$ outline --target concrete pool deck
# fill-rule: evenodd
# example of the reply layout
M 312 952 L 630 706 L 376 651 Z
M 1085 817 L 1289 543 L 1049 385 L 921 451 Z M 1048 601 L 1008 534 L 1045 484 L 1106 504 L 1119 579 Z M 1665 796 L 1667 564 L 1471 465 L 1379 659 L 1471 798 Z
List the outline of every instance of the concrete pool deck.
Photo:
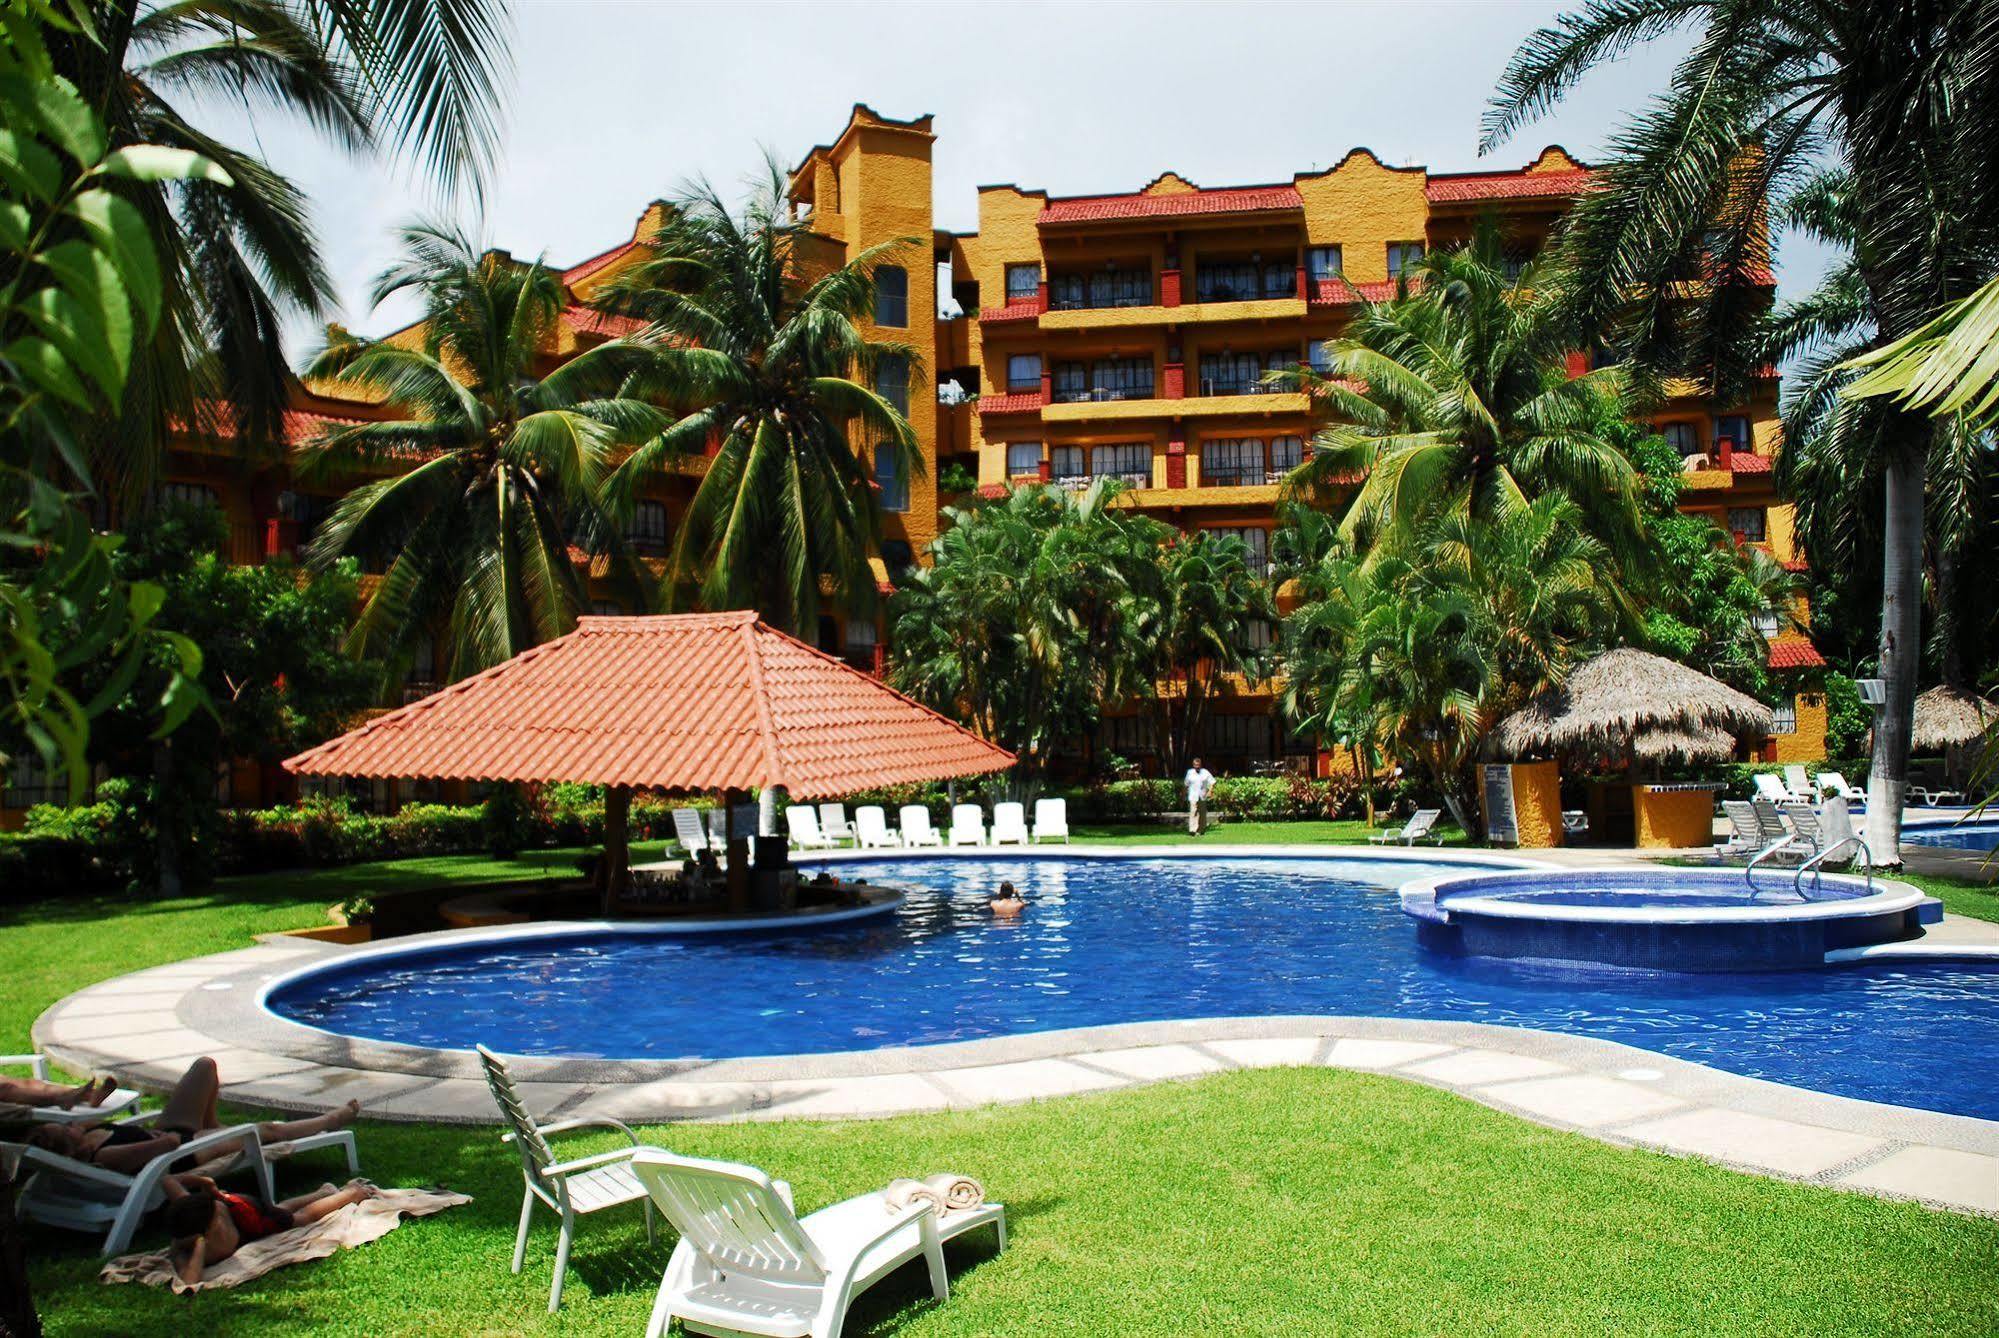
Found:
M 1738 1169 L 1999 1216 L 1999 1122 L 1838 1097 L 1742 1076 L 1600 1039 L 1494 1025 L 1372 1017 L 1300 1016 L 1142 1022 L 930 1046 L 757 1059 L 629 1061 L 522 1057 L 512 1064 L 530 1108 L 550 1118 L 604 1115 L 634 1121 L 876 1118 L 1108 1091 L 1244 1068 L 1310 1066 L 1370 1071 L 1438 1087 L 1539 1123 L 1620 1144 L 1709 1159 Z M 216 1059 L 231 1102 L 290 1111 L 321 1109 L 354 1097 L 374 1119 L 490 1125 L 497 1117 L 473 1055 L 334 1035 L 279 1018 L 262 1007 L 261 996 L 274 980 L 366 949 L 275 935 L 251 947 L 182 961 L 102 982 L 57 1002 L 34 1025 L 35 1042 L 71 1070 L 113 1071 L 130 1086 L 164 1091 L 197 1055 Z M 1354 846 L 1239 847 L 1044 847 L 1044 857 L 1135 858 L 1233 855 L 1287 858 L 1356 858 Z M 1921 945 L 1999 949 L 1999 927 L 1947 917 Z M 1525 864 L 1486 852 L 1421 849 L 1424 861 Z

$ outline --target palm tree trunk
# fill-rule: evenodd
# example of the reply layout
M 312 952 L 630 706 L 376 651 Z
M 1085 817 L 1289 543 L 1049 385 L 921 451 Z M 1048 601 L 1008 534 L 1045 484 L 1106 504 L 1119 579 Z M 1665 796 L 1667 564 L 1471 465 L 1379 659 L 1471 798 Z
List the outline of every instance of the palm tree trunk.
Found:
M 177 898 L 183 891 L 183 843 L 185 836 L 181 819 L 182 802 L 175 790 L 176 782 L 172 739 L 168 738 L 158 743 L 154 750 L 154 771 L 153 822 L 158 895 L 163 898 Z
M 1899 845 L 1919 667 L 1924 534 L 1924 489 L 1928 426 L 1910 424 L 1905 443 L 1890 457 L 1885 473 L 1884 555 L 1880 661 L 1886 701 L 1876 713 L 1869 785 L 1866 839 L 1876 865 L 1900 866 Z
M 779 817 L 787 797 L 783 786 L 765 786 L 759 793 L 758 835 L 763 836 L 779 836 Z

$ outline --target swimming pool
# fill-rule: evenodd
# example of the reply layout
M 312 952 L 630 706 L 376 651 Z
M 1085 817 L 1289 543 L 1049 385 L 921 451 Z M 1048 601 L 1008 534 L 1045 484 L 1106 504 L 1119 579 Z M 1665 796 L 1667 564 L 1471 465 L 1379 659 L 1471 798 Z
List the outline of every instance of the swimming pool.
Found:
M 1918 827 L 1904 826 L 1901 839 L 1904 844 L 1940 848 L 1980 851 L 1999 851 L 1999 821 L 1983 820 L 1957 824 L 1928 824 Z
M 642 937 L 614 932 L 423 951 L 319 969 L 275 989 L 266 1004 L 281 1016 L 338 1033 L 459 1050 L 480 1042 L 509 1053 L 644 1058 L 765 1056 L 921 1045 L 1127 1021 L 1279 1014 L 1381 1015 L 1508 1024 L 1597 1036 L 1741 1073 L 1845 1095 L 1991 1118 L 1999 1109 L 1999 973 L 1971 964 L 1872 964 L 1804 971 L 1686 975 L 1449 956 L 1423 951 L 1393 889 L 1404 881 L 1464 870 L 1464 864 L 1323 859 L 1082 860 L 997 858 L 844 864 L 842 872 L 916 888 L 894 917 L 810 933 L 728 938 Z M 1001 879 L 1023 887 L 1030 903 L 1016 922 L 995 921 L 985 903 Z

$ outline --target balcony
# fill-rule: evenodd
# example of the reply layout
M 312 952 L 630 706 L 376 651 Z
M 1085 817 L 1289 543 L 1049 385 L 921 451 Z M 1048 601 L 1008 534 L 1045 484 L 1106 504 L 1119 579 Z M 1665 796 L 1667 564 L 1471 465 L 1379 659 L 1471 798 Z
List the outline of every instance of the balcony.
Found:
M 1046 310 L 1050 313 L 1151 307 L 1156 304 L 1155 287 L 1150 270 L 1134 269 L 1130 270 L 1107 270 L 1086 274 L 1053 275 L 1049 278 Z
M 1258 464 L 1218 464 L 1211 466 L 1203 460 L 1200 470 L 1200 486 L 1205 487 L 1261 487 L 1281 484 L 1296 466 L 1273 468 Z

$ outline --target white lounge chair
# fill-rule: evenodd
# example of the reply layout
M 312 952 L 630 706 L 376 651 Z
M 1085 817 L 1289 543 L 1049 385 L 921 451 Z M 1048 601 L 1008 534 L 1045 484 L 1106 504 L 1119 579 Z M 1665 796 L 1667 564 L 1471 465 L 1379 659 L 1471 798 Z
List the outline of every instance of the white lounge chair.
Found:
M 1044 798 L 1036 800 L 1032 833 L 1032 840 L 1037 843 L 1045 839 L 1058 839 L 1069 844 L 1070 834 L 1066 819 L 1066 800 L 1061 798 Z
M 1808 857 L 1827 847 L 1824 830 L 1818 810 L 1810 803 L 1792 803 L 1782 806 L 1780 811 L 1791 825 L 1797 843 L 1809 848 L 1803 852 Z
M 944 840 L 932 825 L 929 810 L 925 805 L 903 805 L 899 811 L 900 835 L 905 847 L 941 846 Z
M 824 849 L 833 847 L 836 843 L 825 835 L 820 826 L 819 814 L 812 805 L 800 804 L 787 807 L 785 817 L 791 845 L 804 849 Z
M 690 858 L 709 847 L 709 837 L 702 824 L 701 814 L 697 811 L 683 808 L 677 808 L 670 811 L 676 839 Z
M 1789 764 L 1783 767 L 1783 783 L 1795 802 L 1815 803 L 1819 797 L 1819 791 L 1808 776 L 1804 766 L 1797 764 Z
M 1961 791 L 1944 788 L 1932 788 L 1910 782 L 1906 787 L 1907 793 L 1916 798 L 1926 807 L 1936 807 L 1948 804 L 1962 803 L 1964 795 Z
M 1754 807 L 1746 800 L 1723 800 L 1721 807 L 1731 829 L 1731 836 L 1727 842 L 1715 847 L 1717 857 L 1728 860 L 1752 856 L 1763 848 L 1762 833 Z
M 1854 802 L 1864 802 L 1867 796 L 1866 791 L 1849 783 L 1841 772 L 1829 771 L 1822 771 L 1815 777 L 1815 783 L 1820 793 L 1833 795 Z
M 548 1309 L 551 1314 L 559 1309 L 576 1217 L 634 1202 L 642 1203 L 649 1241 L 654 1235 L 653 1207 L 644 1186 L 634 1177 L 631 1164 L 635 1155 L 645 1150 L 631 1129 L 614 1118 L 581 1118 L 540 1125 L 524 1107 L 504 1060 L 482 1045 L 475 1046 L 491 1092 L 510 1130 L 502 1139 L 514 1143 L 521 1162 L 524 1192 L 512 1264 L 515 1275 L 522 1271 L 533 1210 L 538 1200 L 561 1217 Z M 614 1129 L 626 1136 L 631 1146 L 558 1162 L 547 1137 L 580 1129 Z
M 1442 809 L 1419 809 L 1402 827 L 1386 829 L 1369 837 L 1372 844 L 1400 844 L 1411 847 L 1419 840 L 1428 839 L 1440 846 L 1442 837 L 1433 833 L 1433 828 L 1441 815 Z
M 1757 772 L 1752 779 L 1755 791 L 1753 799 L 1778 805 L 1794 802 L 1794 798 L 1777 775 L 1765 772 Z
M 858 807 L 855 814 L 855 828 L 858 845 L 862 848 L 900 848 L 904 843 L 898 832 L 888 829 L 884 809 L 876 804 Z
M 1787 821 L 1785 811 L 1770 801 L 1760 798 L 1750 802 L 1757 819 L 1759 837 L 1758 860 L 1767 854 L 1774 859 L 1807 859 L 1818 850 L 1816 843 L 1806 839 Z M 1793 807 L 1787 803 L 1785 809 Z
M 952 847 L 962 845 L 985 846 L 987 841 L 982 809 L 977 804 L 958 804 L 953 807 L 948 843 Z
M 821 830 L 830 841 L 836 844 L 844 842 L 858 843 L 854 828 L 850 825 L 843 803 L 819 803 L 818 810 Z
M 79 1105 L 72 1107 L 41 1106 L 29 1107 L 24 1118 L 29 1123 L 78 1123 L 112 1119 L 127 1114 L 140 1099 L 140 1092 L 131 1089 L 117 1088 L 96 1105 Z M 50 1081 L 50 1066 L 46 1056 L 36 1053 L 17 1055 L 0 1055 L 0 1066 L 27 1067 L 33 1077 L 42 1081 Z
M 880 1193 L 860 1195 L 798 1218 L 787 1193 L 757 1168 L 646 1149 L 636 1155 L 631 1166 L 657 1206 L 682 1233 L 661 1283 L 645 1338 L 663 1338 L 675 1317 L 693 1333 L 766 1335 L 772 1338 L 838 1338 L 853 1299 L 875 1282 L 920 1255 L 927 1261 L 933 1296 L 948 1300 L 949 1284 L 942 1243 L 990 1223 L 1005 1249 L 1004 1206 L 992 1202 L 970 1210 L 940 1214 L 923 1202 L 890 1211 Z
M 1008 801 L 995 804 L 989 842 L 993 846 L 1010 843 L 1025 845 L 1031 844 L 1031 837 L 1027 825 L 1024 804 Z
M 1584 810 L 1564 810 L 1561 814 L 1562 826 L 1565 837 L 1583 837 L 1588 835 L 1590 828 L 1588 812 Z

